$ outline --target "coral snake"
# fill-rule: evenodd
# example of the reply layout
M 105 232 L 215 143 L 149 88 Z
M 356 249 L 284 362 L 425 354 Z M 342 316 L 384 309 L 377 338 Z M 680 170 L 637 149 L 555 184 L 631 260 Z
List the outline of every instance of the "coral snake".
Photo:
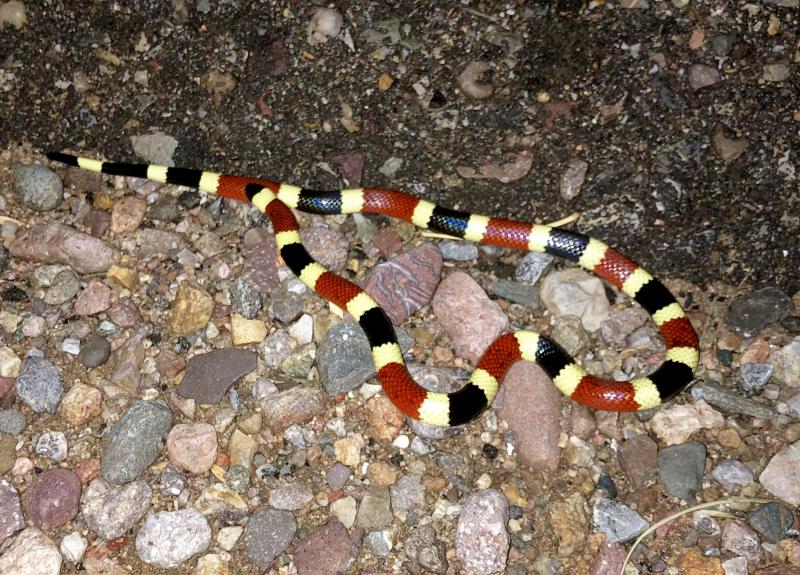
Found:
M 315 191 L 284 183 L 192 169 L 143 164 L 111 163 L 60 153 L 48 153 L 51 160 L 97 172 L 190 187 L 230 199 L 249 201 L 268 216 L 273 226 L 277 245 L 284 262 L 312 291 L 348 312 L 360 325 L 368 338 L 378 379 L 386 395 L 403 414 L 434 426 L 464 425 L 490 406 L 509 367 L 522 358 L 542 366 L 559 390 L 582 405 L 609 411 L 629 411 L 653 408 L 679 394 L 691 381 L 699 359 L 698 338 L 685 312 L 666 287 L 637 264 L 599 240 L 572 231 L 450 210 L 403 192 L 380 188 L 359 188 L 330 191 Z M 464 388 L 449 394 L 427 391 L 413 380 L 405 365 L 392 323 L 374 300 L 357 285 L 330 272 L 313 260 L 301 243 L 298 223 L 291 209 L 318 214 L 376 213 L 402 219 L 418 226 L 484 244 L 551 254 L 572 261 L 622 290 L 648 312 L 659 329 L 666 346 L 665 360 L 651 375 L 626 381 L 606 380 L 587 373 L 553 341 L 533 331 L 517 331 L 499 336 L 482 355 Z

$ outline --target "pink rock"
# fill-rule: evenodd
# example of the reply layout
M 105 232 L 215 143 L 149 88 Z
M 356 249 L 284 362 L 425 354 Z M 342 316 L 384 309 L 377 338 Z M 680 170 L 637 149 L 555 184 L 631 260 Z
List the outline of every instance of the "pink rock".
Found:
M 455 540 L 456 554 L 466 572 L 486 574 L 502 572 L 505 570 L 510 543 L 509 534 L 505 527 L 509 513 L 509 504 L 505 496 L 496 488 L 471 493 L 465 500 L 459 517 Z
M 599 551 L 587 575 L 615 575 L 621 572 L 626 553 L 625 549 L 620 543 L 614 543 L 604 542 L 601 546 Z
M 104 272 L 119 259 L 119 252 L 101 240 L 60 223 L 36 225 L 24 231 L 11 243 L 9 250 L 12 256 L 25 260 L 47 263 L 58 263 L 68 265 L 78 273 L 95 273 Z
M 78 295 L 74 305 L 75 313 L 79 315 L 93 315 L 109 309 L 111 296 L 111 289 L 101 282 L 97 280 L 92 280 Z
M 261 230 L 250 230 L 245 235 L 245 248 L 249 250 L 245 256 L 242 273 L 242 278 L 250 281 L 262 293 L 271 293 L 277 291 L 281 284 L 278 276 L 276 258 L 276 244 L 272 235 Z
M 502 406 L 498 410 L 498 416 L 507 421 L 511 429 L 516 433 L 518 438 L 516 447 L 520 461 L 531 468 L 554 472 L 558 467 L 560 454 L 558 444 L 560 428 L 561 396 L 546 373 L 539 367 L 527 362 L 519 362 L 510 369 L 503 382 L 504 393 Z
M 137 229 L 143 220 L 148 205 L 144 199 L 137 197 L 125 197 L 113 205 L 111 219 L 111 228 L 112 232 L 119 234 L 129 233 Z
M 110 320 L 119 326 L 124 328 L 136 326 L 141 322 L 141 317 L 134 301 L 130 298 L 121 298 L 114 303 L 108 310 L 108 315 Z
M 352 543 L 347 530 L 341 522 L 332 521 L 322 527 L 317 529 L 300 542 L 294 555 L 294 560 L 298 575 L 335 575 L 346 572 L 357 552 L 357 548 Z
M 361 180 L 363 172 L 364 157 L 362 153 L 358 152 L 352 153 L 343 153 L 332 156 L 331 160 L 339 165 L 340 171 L 345 181 L 347 186 L 353 187 L 358 185 Z
M 372 241 L 373 246 L 379 251 L 382 256 L 387 257 L 392 256 L 400 250 L 402 246 L 402 239 L 397 233 L 392 230 L 384 230 L 375 235 Z
M 101 469 L 101 462 L 99 458 L 91 458 L 77 464 L 75 468 L 75 473 L 83 484 L 85 485 L 94 479 L 98 477 Z
M 78 512 L 81 489 L 81 481 L 72 470 L 60 468 L 54 468 L 46 471 L 34 479 L 24 498 L 24 507 L 27 516 L 36 526 L 46 531 L 55 528 L 61 527 L 71 520 Z
M 16 489 L 11 483 L 4 479 L 0 479 L 0 545 L 9 537 L 26 526 L 23 517 L 20 502 L 19 495 Z
M 496 302 L 490 299 L 480 286 L 468 274 L 461 272 L 454 272 L 442 281 L 432 301 L 433 310 L 438 320 L 449 334 L 456 352 L 459 356 L 476 363 L 483 353 L 496 338 L 509 329 L 509 321 Z
M 177 467 L 190 473 L 203 474 L 212 468 L 217 456 L 217 436 L 214 427 L 206 423 L 192 423 L 188 424 L 178 424 L 173 427 L 168 436 L 166 444 L 170 461 Z
M 375 299 L 384 310 L 395 325 L 399 325 L 414 312 L 429 303 L 439 281 L 442 267 L 442 256 L 437 246 L 427 242 L 407 251 L 372 269 L 363 285 L 364 290 Z
M 323 227 L 315 227 L 301 229 L 302 242 L 311 256 L 324 267 L 332 271 L 342 271 L 347 263 L 349 244 L 346 237 L 341 231 Z

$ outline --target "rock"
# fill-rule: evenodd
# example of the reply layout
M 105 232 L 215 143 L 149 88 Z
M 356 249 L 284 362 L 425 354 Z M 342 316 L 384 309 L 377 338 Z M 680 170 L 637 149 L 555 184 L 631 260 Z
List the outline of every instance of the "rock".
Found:
M 319 347 L 317 364 L 322 385 L 330 395 L 338 395 L 356 389 L 376 374 L 369 343 L 360 326 L 352 322 L 340 323 L 327 331 Z
M 264 340 L 267 334 L 267 326 L 263 321 L 256 319 L 248 319 L 241 315 L 237 314 L 233 314 L 231 320 L 231 331 L 234 345 L 238 346 L 259 343 Z
M 249 435 L 242 432 L 238 429 L 235 429 L 229 441 L 228 449 L 232 465 L 241 465 L 248 469 L 252 463 L 253 458 L 257 449 L 257 442 Z
M 290 512 L 265 508 L 261 508 L 253 513 L 249 518 L 244 531 L 244 544 L 246 556 L 252 561 L 262 565 L 269 565 L 276 557 L 287 549 L 297 530 L 297 523 L 294 517 Z
M 763 69 L 762 78 L 767 82 L 775 83 L 776 82 L 782 82 L 790 78 L 791 74 L 791 69 L 789 63 L 784 61 L 768 64 L 764 64 Z
M 778 322 L 785 317 L 793 308 L 792 300 L 783 292 L 776 288 L 769 287 L 737 296 L 731 303 L 725 318 L 725 323 L 728 328 L 747 337 L 752 337 L 756 335 L 766 326 Z
M 499 280 L 490 284 L 487 289 L 490 294 L 527 307 L 534 307 L 538 305 L 539 299 L 539 293 L 537 289 L 531 285 L 517 281 L 507 280 Z
M 426 242 L 372 268 L 363 285 L 364 290 L 375 299 L 395 325 L 399 325 L 413 313 L 429 303 L 439 282 L 443 262 L 441 252 L 435 244 Z
M 301 231 L 301 239 L 304 246 L 313 259 L 327 269 L 335 272 L 344 270 L 347 260 L 349 248 L 349 243 L 345 235 L 339 231 L 324 227 L 303 227 Z
M 390 507 L 390 496 L 389 489 L 384 486 L 370 486 L 364 494 L 358 508 L 355 525 L 365 529 L 372 530 L 390 525 L 392 521 L 392 515 Z
M 725 490 L 734 492 L 751 484 L 754 479 L 753 472 L 746 465 L 739 461 L 734 459 L 727 459 L 720 462 L 714 469 L 711 474 L 714 479 L 720 483 Z
M 0 475 L 2 475 L 9 471 L 14 467 L 16 460 L 16 446 L 17 442 L 15 436 L 8 433 L 0 433 Z
M 442 574 L 446 572 L 447 566 L 445 544 L 437 539 L 436 533 L 430 524 L 423 524 L 411 532 L 404 543 L 406 553 L 424 569 L 437 574 Z
M 239 276 L 231 283 L 230 292 L 232 310 L 236 313 L 247 319 L 254 319 L 258 314 L 262 306 L 261 296 L 258 291 L 254 283 Z
M 179 394 L 183 397 L 193 399 L 202 404 L 218 404 L 224 397 L 227 392 L 238 380 L 256 369 L 257 365 L 257 354 L 248 350 L 226 348 L 191 357 L 187 362 L 186 371 L 178 390 Z
M 165 405 L 152 401 L 137 401 L 128 408 L 109 434 L 101 459 L 103 477 L 112 483 L 123 484 L 132 481 L 141 475 L 159 454 L 163 445 L 163 441 L 170 429 L 172 421 L 172 413 Z
M 34 527 L 29 527 L 17 536 L 0 557 L 0 572 L 4 575 L 57 575 L 61 572 L 62 557 L 56 545 L 46 534 Z
M 622 543 L 632 540 L 649 527 L 650 523 L 640 515 L 622 503 L 605 498 L 601 498 L 594 504 L 593 515 L 593 522 L 596 528 L 606 536 L 606 540 L 611 543 Z
M 706 417 L 712 413 L 717 414 L 716 410 L 710 410 L 708 404 L 727 413 L 742 414 L 762 419 L 769 419 L 773 414 L 772 409 L 765 405 L 743 397 L 734 391 L 709 381 L 705 381 L 701 384 L 696 385 L 691 388 L 691 395 L 696 400 L 696 405 L 703 403 L 706 414 L 700 417 L 713 427 L 718 427 L 720 419 L 714 414 L 710 420 Z M 682 427 L 673 428 L 675 432 L 680 433 L 682 429 L 686 429 Z M 689 425 L 695 425 L 699 422 L 690 420 Z M 663 431 L 672 435 L 665 427 Z M 693 413 L 692 418 L 696 417 Z
M 660 409 L 652 419 L 650 423 L 652 429 L 660 439 L 668 445 L 679 444 L 684 442 L 696 432 L 702 429 L 721 429 L 725 426 L 722 414 L 708 406 L 703 400 L 698 400 L 692 405 L 674 405 L 670 407 Z
M 605 288 L 601 280 L 580 269 L 572 268 L 563 271 L 551 273 L 544 279 L 540 293 L 542 301 L 550 312 L 555 316 L 573 315 L 581 318 L 582 324 L 587 331 L 594 332 L 609 318 L 609 303 L 605 294 Z
M 351 541 L 347 529 L 339 521 L 330 521 L 325 525 L 315 530 L 300 542 L 294 554 L 294 561 L 298 575 L 339 575 L 347 572 L 357 553 L 357 549 Z
M 560 456 L 558 445 L 560 426 L 561 399 L 560 394 L 544 371 L 539 367 L 526 362 L 517 362 L 508 372 L 503 383 L 505 390 L 502 406 L 498 408 L 497 415 L 508 422 L 510 428 L 517 435 L 516 446 L 520 462 L 534 469 L 553 471 L 557 469 Z M 531 402 L 532 396 L 538 399 Z
M 558 541 L 558 555 L 564 557 L 574 552 L 577 547 L 586 541 L 582 530 L 576 529 L 576 525 L 587 525 L 589 521 L 588 507 L 585 498 L 578 492 L 574 492 L 562 501 L 553 501 L 548 509 L 549 519 L 555 535 Z
M 343 18 L 341 14 L 333 8 L 321 7 L 316 9 L 309 22 L 307 29 L 307 40 L 310 45 L 314 46 L 325 43 L 331 38 L 334 38 L 340 34 L 343 22 Z
M 28 356 L 22 363 L 19 373 L 14 384 L 15 391 L 21 400 L 32 410 L 37 413 L 45 412 L 54 413 L 58 405 L 64 390 L 59 371 L 53 363 L 43 357 Z
M 14 189 L 21 197 L 26 206 L 37 211 L 50 211 L 59 206 L 63 200 L 63 185 L 58 175 L 43 165 L 24 165 L 14 168 Z
M 191 282 L 184 282 L 179 288 L 172 306 L 172 313 L 170 319 L 170 328 L 175 335 L 182 336 L 204 328 L 210 320 L 214 305 L 213 298 L 201 287 Z
M 147 207 L 147 203 L 143 198 L 135 197 L 125 197 L 114 203 L 111 216 L 111 231 L 116 234 L 124 234 L 133 232 L 139 227 L 144 218 Z
M 20 435 L 24 430 L 27 423 L 25 415 L 18 409 L 13 408 L 11 409 L 0 410 L 0 432 L 15 435 Z
M 148 514 L 143 525 L 137 535 L 135 543 L 138 557 L 146 563 L 167 569 L 178 566 L 193 556 L 206 550 L 210 544 L 212 534 L 210 526 L 203 514 L 193 508 L 174 511 L 166 511 Z
M 349 478 L 352 474 L 352 470 L 348 467 L 340 462 L 337 462 L 329 469 L 326 475 L 326 478 L 328 485 L 332 491 L 337 491 L 343 488 Z
M 81 489 L 80 479 L 70 469 L 53 468 L 44 472 L 34 479 L 24 497 L 24 506 L 27 517 L 38 527 L 45 531 L 63 526 L 73 518 L 78 513 Z
M 97 479 L 91 483 L 90 487 L 86 490 L 82 499 L 82 513 L 88 527 L 102 539 L 111 540 L 121 537 L 130 530 L 149 509 L 151 504 L 152 490 L 145 480 L 137 480 L 123 486 L 114 488 L 102 479 Z
M 660 480 L 668 492 L 675 497 L 687 500 L 693 498 L 701 490 L 705 467 L 706 447 L 700 442 L 689 442 L 678 445 L 672 445 L 662 448 L 658 455 L 658 469 Z
M 438 320 L 450 336 L 457 354 L 475 364 L 489 345 L 509 328 L 508 319 L 496 302 L 490 300 L 481 287 L 468 275 L 462 272 L 453 272 L 441 282 L 432 301 L 432 308 Z
M 657 464 L 658 444 L 645 434 L 640 434 L 622 443 L 619 447 L 619 460 L 628 478 L 636 490 L 640 490 L 657 480 L 653 473 Z
M 142 258 L 164 257 L 177 258 L 183 250 L 188 250 L 189 243 L 184 235 L 180 233 L 168 230 L 162 230 L 154 228 L 140 228 L 135 233 L 135 240 L 139 248 L 138 252 Z
M 741 365 L 740 374 L 742 389 L 748 394 L 756 394 L 761 392 L 770 379 L 774 369 L 772 364 L 768 363 L 745 363 Z
M 749 145 L 748 140 L 744 138 L 736 139 L 730 139 L 726 137 L 724 129 L 719 125 L 714 133 L 713 142 L 716 153 L 726 164 L 734 161 L 745 152 Z
M 479 254 L 478 248 L 475 244 L 462 241 L 450 240 L 445 240 L 438 245 L 443 259 L 449 261 L 471 261 L 477 259 Z
M 800 473 L 800 440 L 778 452 L 770 461 L 759 477 L 759 482 L 771 493 L 777 497 L 793 505 L 800 505 L 800 482 L 796 481 Z
M 75 313 L 82 316 L 93 315 L 108 310 L 111 304 L 111 289 L 100 281 L 93 280 L 81 291 L 76 300 L 74 305 Z
M 88 540 L 81 536 L 80 532 L 74 531 L 62 539 L 60 546 L 60 550 L 63 557 L 69 562 L 74 563 L 81 561 L 89 544 Z
M 80 351 L 78 355 L 78 359 L 85 367 L 94 368 L 104 364 L 108 359 L 111 353 L 111 344 L 103 335 L 94 334 L 86 338 L 82 343 Z
M 16 378 L 20 371 L 22 362 L 10 347 L 2 346 L 4 347 L 0 347 L 0 378 L 9 381 L 13 384 L 13 378 Z M 3 384 L 3 388 L 7 391 L 6 384 Z
M 759 563 L 761 559 L 761 554 L 760 543 L 757 534 L 745 524 L 736 520 L 729 520 L 724 523 L 724 527 L 722 533 L 722 548 L 731 552 L 735 555 L 745 557 L 749 561 L 755 563 Z
M 135 153 L 145 161 L 145 162 L 169 167 L 174 166 L 173 157 L 179 143 L 176 139 L 163 133 L 157 132 L 158 133 L 131 136 L 130 140 Z
M 214 483 L 205 488 L 193 506 L 206 516 L 217 515 L 223 515 L 232 520 L 236 518 L 245 518 L 248 508 L 248 506 L 241 496 L 225 485 L 221 483 Z
M 456 555 L 466 570 L 477 575 L 487 575 L 505 570 L 510 543 L 510 538 L 506 529 L 509 513 L 509 503 L 499 490 L 490 489 L 473 493 L 465 499 L 456 530 L 455 545 Z
M 8 248 L 12 256 L 25 260 L 46 263 L 58 263 L 67 265 L 79 274 L 88 274 L 104 272 L 117 261 L 119 254 L 117 250 L 98 239 L 60 223 L 38 224 L 18 235 Z
M 689 70 L 689 85 L 694 90 L 699 90 L 706 87 L 711 86 L 720 82 L 721 78 L 720 72 L 714 67 L 702 64 L 693 64 Z
M 88 385 L 77 383 L 67 392 L 62 401 L 60 407 L 61 412 L 66 420 L 75 427 L 80 427 L 101 413 L 103 404 L 103 397 L 101 391 Z
M 299 510 L 313 499 L 313 493 L 305 486 L 297 482 L 287 484 L 278 486 L 270 491 L 269 498 L 269 503 L 273 508 L 291 511 Z
M 331 503 L 330 508 L 332 515 L 338 519 L 345 527 L 349 529 L 353 527 L 357 513 L 357 505 L 356 500 L 349 496 L 345 496 L 338 499 Z
M 217 457 L 217 435 L 213 425 L 197 422 L 199 423 L 179 424 L 175 425 L 169 433 L 166 441 L 166 445 L 170 461 L 178 468 L 191 473 L 200 474 L 205 473 L 211 469 Z
M 572 200 L 579 194 L 585 180 L 588 169 L 588 163 L 578 158 L 571 158 L 568 162 L 566 170 L 562 173 L 560 181 L 560 195 L 565 200 Z
M 494 90 L 493 86 L 483 81 L 484 74 L 491 69 L 491 63 L 479 60 L 470 62 L 459 75 L 456 79 L 456 84 L 461 92 L 471 98 L 479 100 L 489 98 L 492 94 Z
M 135 329 L 129 338 L 113 352 L 112 359 L 113 368 L 110 378 L 110 382 L 130 395 L 139 395 L 141 378 L 141 367 L 145 358 L 144 340 L 151 332 L 151 325 L 145 324 Z
M 296 386 L 285 391 L 273 394 L 267 397 L 262 403 L 263 412 L 265 425 L 271 428 L 274 432 L 278 432 L 293 424 L 301 424 L 324 412 L 327 407 L 327 400 L 324 393 L 319 389 L 311 387 Z
M 0 546 L 11 536 L 25 527 L 25 521 L 23 517 L 22 512 L 19 495 L 15 487 L 5 479 L 0 478 Z
M 281 285 L 277 270 L 275 241 L 271 234 L 257 230 L 249 230 L 245 235 L 245 247 L 247 251 L 243 264 L 241 278 L 251 283 L 263 294 L 267 294 L 277 291 Z
M 46 431 L 39 436 L 35 443 L 34 447 L 35 453 L 50 458 L 54 463 L 59 463 L 67 457 L 68 448 L 66 436 L 63 432 L 50 431 Z

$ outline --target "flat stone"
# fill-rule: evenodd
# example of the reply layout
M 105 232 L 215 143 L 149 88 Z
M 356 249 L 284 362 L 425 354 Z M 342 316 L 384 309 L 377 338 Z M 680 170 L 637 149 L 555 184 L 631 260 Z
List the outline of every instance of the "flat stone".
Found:
M 249 518 L 244 533 L 244 546 L 246 555 L 251 561 L 263 565 L 269 565 L 276 557 L 287 549 L 297 530 L 297 522 L 291 512 L 266 508 L 261 508 L 253 513 Z
M 706 447 L 700 442 L 688 442 L 683 444 L 667 446 L 660 450 L 658 456 L 658 470 L 660 479 L 665 488 L 671 495 L 687 500 L 694 497 L 701 489 L 705 469 Z
M 114 488 L 102 479 L 96 479 L 86 491 L 82 500 L 82 506 L 81 510 L 88 527 L 102 539 L 111 540 L 121 537 L 129 531 L 150 508 L 152 491 L 147 482 L 143 480 L 138 480 L 120 487 Z
M 238 380 L 256 369 L 257 365 L 257 354 L 252 351 L 240 349 L 226 348 L 191 357 L 187 363 L 185 374 L 178 389 L 179 394 L 183 397 L 193 399 L 202 404 L 218 404 L 225 396 L 227 392 Z
M 60 223 L 49 223 L 36 225 L 19 234 L 9 247 L 10 255 L 24 260 L 45 263 L 58 263 L 68 265 L 77 273 L 86 274 L 105 272 L 119 257 L 119 252 L 104 242 Z
M 39 475 L 34 479 L 24 496 L 24 506 L 27 517 L 38 527 L 46 531 L 52 529 L 61 527 L 71 520 L 78 513 L 81 489 L 81 482 L 75 473 L 69 469 L 57 468 L 52 468 Z
M 146 563 L 166 569 L 179 566 L 193 556 L 206 550 L 211 542 L 212 534 L 211 529 L 205 517 L 195 507 L 174 511 L 165 511 L 149 514 L 136 537 L 135 545 L 138 557 Z
M 15 390 L 20 399 L 32 410 L 37 413 L 45 412 L 55 413 L 64 390 L 59 370 L 53 363 L 43 357 L 29 356 L 23 361 L 14 385 Z

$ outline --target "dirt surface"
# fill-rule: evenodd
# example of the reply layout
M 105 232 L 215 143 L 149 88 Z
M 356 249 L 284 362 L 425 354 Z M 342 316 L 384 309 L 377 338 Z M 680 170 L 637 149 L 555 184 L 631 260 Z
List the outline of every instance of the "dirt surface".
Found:
M 461 3 L 457 2 L 340 2 L 337 6 L 354 49 L 338 39 L 313 47 L 306 38 L 312 6 L 304 3 L 200 2 L 167 1 L 89 2 L 76 11 L 72 2 L 55 1 L 28 4 L 26 26 L 0 35 L 0 60 L 3 64 L 0 144 L 28 143 L 36 150 L 65 149 L 121 161 L 134 160 L 129 137 L 159 131 L 178 139 L 176 165 L 263 176 L 323 188 L 341 187 L 341 179 L 319 167 L 339 153 L 362 152 L 365 185 L 401 187 L 464 210 L 534 221 L 553 221 L 577 209 L 596 216 L 590 225 L 577 223 L 664 276 L 677 276 L 703 285 L 718 278 L 733 284 L 776 285 L 792 293 L 800 284 L 799 198 L 795 170 L 799 120 L 797 11 L 778 2 L 674 6 L 667 2 L 651 2 L 648 8 L 626 9 L 612 3 L 554 2 Z M 527 148 L 533 152 L 531 172 L 511 184 L 459 178 L 458 165 L 475 166 Z M 473 60 L 489 61 L 493 94 L 483 101 L 467 98 L 454 86 L 457 76 Z M 589 162 L 588 177 L 578 197 L 567 202 L 559 197 L 559 179 L 571 157 Z M 748 140 L 745 152 L 727 164 L 713 148 L 717 128 L 731 138 Z M 719 68 L 720 82 L 695 90 L 689 85 L 689 66 L 700 63 Z M 764 81 L 765 65 L 786 64 L 792 70 L 783 82 Z M 209 93 L 209 74 L 221 73 L 236 83 Z M 390 157 L 402 159 L 402 167 L 389 179 L 377 170 Z M 712 37 L 730 35 L 730 51 L 721 57 L 711 48 Z M 706 36 L 702 46 L 692 49 L 690 39 L 697 30 Z M 377 87 L 383 73 L 395 80 L 388 90 Z
M 0 411 L 25 415 L 21 433 L 0 433 L 0 465 L 32 524 L 34 480 L 52 468 L 76 470 L 84 495 L 108 448 L 110 430 L 133 403 L 145 398 L 169 404 L 175 423 L 213 425 L 209 450 L 219 448 L 212 469 L 184 473 L 176 496 L 165 470 L 181 458 L 164 448 L 139 475 L 153 489 L 151 511 L 191 508 L 214 487 L 231 485 L 221 511 L 207 513 L 214 540 L 174 569 L 161 569 L 136 545 L 146 520 L 135 517 L 122 536 L 104 542 L 87 523 L 88 505 L 46 534 L 53 551 L 68 533 L 78 533 L 90 547 L 79 561 L 63 561 L 62 573 L 328 574 L 457 573 L 499 548 L 508 575 L 615 575 L 634 536 L 608 544 L 614 528 L 658 521 L 695 503 L 736 495 L 781 500 L 778 544 L 758 531 L 769 521 L 740 514 L 724 522 L 689 515 L 639 546 L 628 572 L 722 575 L 721 561 L 745 559 L 756 575 L 786 575 L 800 566 L 797 519 L 786 504 L 800 502 L 786 451 L 800 444 L 800 197 L 796 167 L 800 140 L 800 26 L 797 0 L 698 3 L 685 1 L 335 2 L 343 27 L 335 36 L 317 43 L 308 30 L 318 4 L 293 1 L 200 0 L 89 2 L 26 1 L 26 23 L 0 27 L 0 363 Z M 178 148 L 160 154 L 173 165 L 268 178 L 325 190 L 358 185 L 404 189 L 451 208 L 518 220 L 550 222 L 579 211 L 574 227 L 617 247 L 671 287 L 699 332 L 701 352 L 695 390 L 647 415 L 596 413 L 563 399 L 532 393 L 515 405 L 498 406 L 454 434 L 418 429 L 403 419 L 375 385 L 324 393 L 319 375 L 324 337 L 343 320 L 318 297 L 289 290 L 290 275 L 266 248 L 268 274 L 249 328 L 264 332 L 239 348 L 257 366 L 211 406 L 177 395 L 188 359 L 235 348 L 234 317 L 241 314 L 233 281 L 244 273 L 269 223 L 248 206 L 204 198 L 171 186 L 100 176 L 48 163 L 42 153 L 54 150 L 117 161 L 152 162 L 155 152 L 134 151 L 134 139 L 149 135 Z M 541 283 L 564 269 L 558 263 L 541 278 L 519 280 L 522 254 L 488 249 L 464 260 L 446 257 L 442 277 L 461 270 L 476 280 L 456 295 L 468 303 L 488 291 L 510 325 L 550 331 L 594 374 L 618 378 L 645 373 L 663 360 L 663 343 L 653 324 L 612 287 L 579 295 L 600 309 L 604 328 L 588 331 L 581 313 L 556 313 L 540 292 Z M 426 240 L 401 221 L 369 218 L 387 251 L 363 238 L 363 221 L 302 215 L 320 251 L 340 258 L 339 272 L 361 282 L 375 265 Z M 56 222 L 103 239 L 120 265 L 100 273 L 63 260 L 10 255 L 6 249 L 32 224 Z M 452 352 L 460 343 L 425 306 L 402 325 L 415 342 L 409 354 L 420 367 L 457 379 L 470 362 Z M 39 349 L 69 394 L 81 383 L 89 405 L 36 413 L 18 388 L 12 367 Z M 39 211 L 15 182 L 16 167 L 46 162 L 64 183 L 64 203 Z M 284 523 L 268 518 L 252 538 L 275 544 L 274 561 L 242 537 L 228 548 L 218 538 L 222 529 L 255 524 L 261 508 L 282 509 Z M 314 389 L 313 401 L 276 403 L 298 424 L 273 430 L 267 421 L 275 394 Z M 70 452 L 60 463 L 36 446 L 45 432 L 63 433 Z M 93 340 L 115 351 L 96 366 L 77 354 Z M 292 342 L 301 312 L 313 317 L 313 341 Z M 288 340 L 295 365 L 265 363 Z M 349 518 L 355 508 L 388 512 L 388 521 Z M 256 446 L 245 465 L 230 465 L 251 440 Z M 598 501 L 609 502 L 609 526 L 596 518 Z M 329 474 L 344 461 L 349 470 L 339 487 Z M 501 279 L 515 285 L 510 296 L 489 289 Z M 550 457 L 538 467 L 525 457 L 539 449 Z M 56 496 L 40 488 L 37 503 L 45 508 Z M 10 556 L 11 538 L 0 544 L 0 561 Z M 399 513 L 398 498 L 422 499 Z M 466 512 L 468 496 L 486 497 Z M 681 480 L 697 482 L 682 497 Z M 759 476 L 778 459 L 771 477 Z

